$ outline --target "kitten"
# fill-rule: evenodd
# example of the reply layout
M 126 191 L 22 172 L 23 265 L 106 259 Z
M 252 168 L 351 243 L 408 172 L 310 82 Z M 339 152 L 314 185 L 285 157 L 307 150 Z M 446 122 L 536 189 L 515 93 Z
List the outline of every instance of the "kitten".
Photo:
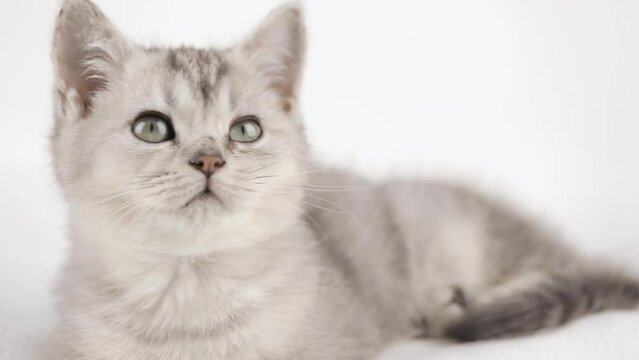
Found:
M 582 314 L 612 308 L 633 308 L 639 301 L 639 282 L 588 263 L 554 241 L 553 236 L 506 206 L 454 185 L 417 181 L 397 181 L 374 185 L 344 171 L 315 171 L 309 156 L 297 99 L 305 47 L 304 30 L 300 7 L 295 3 L 277 8 L 245 41 L 228 49 L 144 48 L 127 40 L 90 0 L 66 0 L 58 18 L 53 43 L 56 112 L 52 148 L 56 173 L 69 206 L 71 253 L 58 288 L 60 323 L 47 354 L 50 359 L 331 359 L 369 359 L 390 342 L 417 336 L 448 337 L 465 341 L 512 336 L 557 326 Z

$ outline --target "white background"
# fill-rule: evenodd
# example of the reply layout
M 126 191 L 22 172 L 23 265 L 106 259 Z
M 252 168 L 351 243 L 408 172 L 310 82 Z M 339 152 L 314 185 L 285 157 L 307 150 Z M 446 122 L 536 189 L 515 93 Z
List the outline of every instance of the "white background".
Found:
M 560 229 L 583 252 L 635 256 L 622 251 L 639 239 L 639 0 L 405 0 L 383 1 L 359 0 L 313 0 L 305 2 L 309 32 L 309 51 L 303 98 L 308 132 L 317 156 L 327 162 L 354 167 L 377 178 L 400 175 L 425 175 L 450 177 L 507 197 Z M 0 330 L 22 328 L 29 331 L 48 326 L 54 317 L 50 291 L 52 280 L 64 257 L 64 209 L 51 173 L 46 141 L 51 123 L 51 69 L 49 59 L 50 38 L 57 2 L 40 0 L 0 1 Z M 279 0 L 193 0 L 167 1 L 95 0 L 124 32 L 143 44 L 229 45 L 248 32 Z

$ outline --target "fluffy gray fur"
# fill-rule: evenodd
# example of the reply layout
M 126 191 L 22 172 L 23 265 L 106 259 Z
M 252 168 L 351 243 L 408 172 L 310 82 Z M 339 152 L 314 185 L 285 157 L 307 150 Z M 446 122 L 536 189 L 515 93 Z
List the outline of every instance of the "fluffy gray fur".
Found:
M 502 204 L 454 185 L 405 180 L 374 185 L 344 171 L 317 171 L 309 157 L 297 100 L 304 53 L 304 30 L 299 5 L 287 4 L 274 11 L 248 39 L 229 49 L 145 48 L 126 40 L 91 1 L 66 0 L 58 18 L 53 43 L 56 111 L 52 147 L 56 173 L 69 205 L 71 255 L 58 287 L 60 323 L 47 352 L 49 359 L 183 359 L 283 359 L 308 360 L 368 359 L 392 341 L 418 336 L 447 336 L 465 341 L 517 335 L 559 325 L 579 315 L 609 308 L 631 308 L 639 303 L 639 284 L 623 275 L 593 267 L 557 243 L 550 234 Z M 154 145 L 133 137 L 130 124 L 141 111 L 159 111 L 172 118 L 176 139 Z M 254 143 L 230 142 L 228 132 L 232 121 L 243 114 L 260 117 L 264 135 Z M 204 150 L 216 151 L 227 163 L 209 179 L 188 164 L 194 153 Z M 198 197 L 208 184 L 216 197 Z

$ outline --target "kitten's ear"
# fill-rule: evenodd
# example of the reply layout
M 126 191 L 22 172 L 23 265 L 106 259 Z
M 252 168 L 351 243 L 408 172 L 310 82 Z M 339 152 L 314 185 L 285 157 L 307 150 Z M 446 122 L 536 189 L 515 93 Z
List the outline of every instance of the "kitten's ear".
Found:
M 110 78 L 119 72 L 122 63 L 131 51 L 131 46 L 99 9 L 98 7 L 88 0 L 65 0 L 57 19 L 53 43 L 52 55 L 55 69 L 56 85 L 62 108 L 65 111 L 72 107 L 77 111 L 79 116 L 86 116 L 90 111 L 95 93 L 106 88 Z
M 298 1 L 292 1 L 283 5 L 271 12 L 248 39 L 241 44 L 239 48 L 243 56 L 247 58 L 260 74 L 268 80 L 271 87 L 275 89 L 282 97 L 282 105 L 285 111 L 289 111 L 292 103 L 296 98 L 301 79 L 302 68 L 305 52 L 305 30 L 301 5 Z

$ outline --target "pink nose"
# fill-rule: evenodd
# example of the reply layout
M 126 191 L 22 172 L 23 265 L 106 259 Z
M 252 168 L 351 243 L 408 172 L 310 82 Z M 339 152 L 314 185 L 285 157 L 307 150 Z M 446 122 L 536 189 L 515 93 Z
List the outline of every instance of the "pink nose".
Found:
M 208 178 L 218 169 L 224 166 L 225 162 L 222 158 L 216 155 L 206 154 L 200 154 L 190 161 L 189 160 L 190 165 L 204 173 Z

